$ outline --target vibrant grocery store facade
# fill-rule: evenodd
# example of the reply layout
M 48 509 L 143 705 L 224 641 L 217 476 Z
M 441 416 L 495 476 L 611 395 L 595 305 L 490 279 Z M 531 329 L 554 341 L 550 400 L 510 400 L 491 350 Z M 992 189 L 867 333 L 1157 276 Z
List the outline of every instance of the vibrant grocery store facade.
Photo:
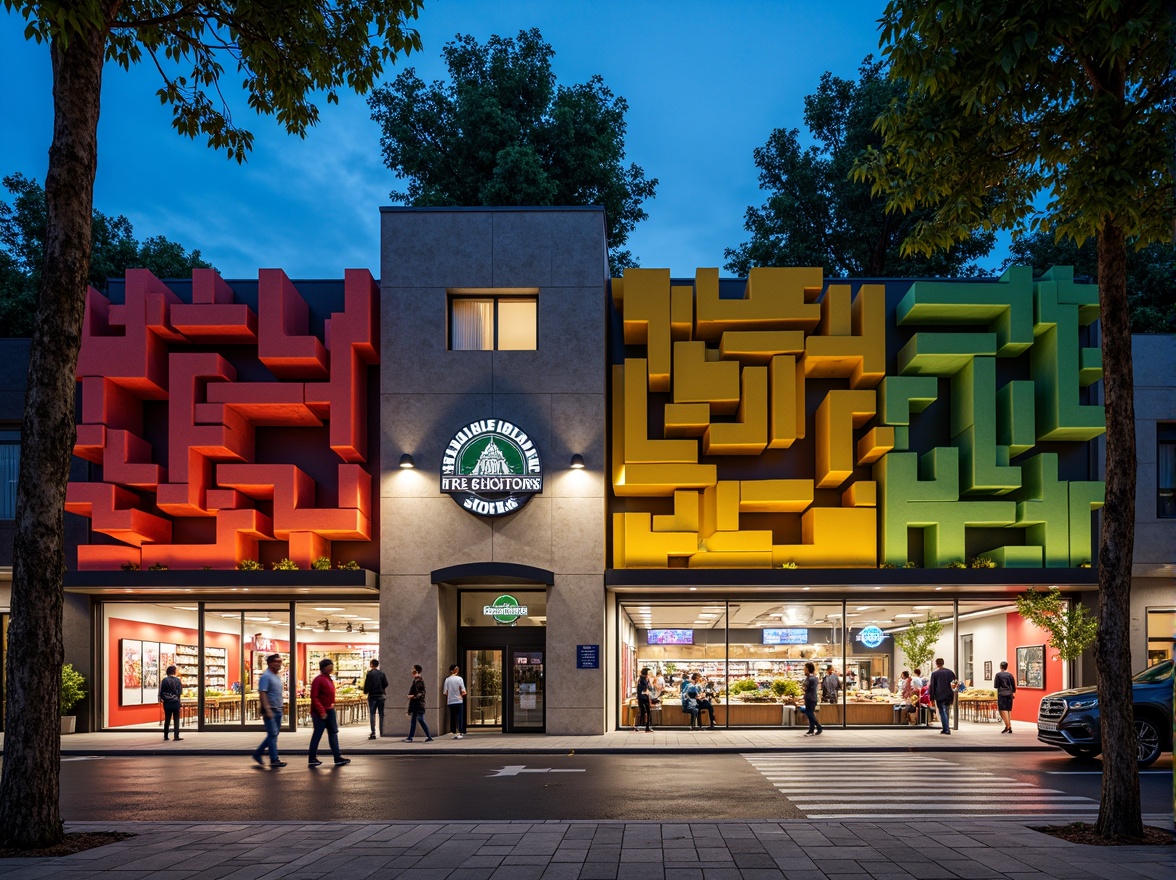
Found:
M 631 722 L 636 673 L 648 665 L 672 682 L 696 670 L 730 693 L 717 707 L 720 726 L 781 726 L 795 722 L 790 702 L 772 698 L 811 661 L 854 686 L 824 710 L 826 723 L 885 725 L 900 720 L 891 692 L 907 660 L 894 638 L 931 616 L 942 629 L 934 648 L 977 693 L 990 687 L 994 667 L 1007 660 L 1023 684 L 1018 716 L 1030 720 L 1039 696 L 1078 677 L 1016 613 L 1012 600 L 1028 586 L 1059 586 L 1070 600 L 1090 602 L 1096 582 L 1096 523 L 1102 501 L 1097 290 L 1062 267 L 1037 280 L 1024 268 L 985 280 L 827 280 L 819 268 L 757 269 L 740 281 L 701 268 L 691 280 L 646 268 L 608 279 L 604 216 L 599 209 L 383 209 L 380 280 L 350 269 L 342 282 L 293 282 L 279 269 L 262 270 L 256 280 L 226 282 L 209 269 L 167 284 L 140 270 L 88 299 L 80 360 L 77 460 L 66 506 L 76 559 L 67 577 L 67 655 L 95 684 L 80 726 L 121 731 L 158 726 L 157 679 L 173 663 L 186 681 L 186 723 L 213 730 L 258 726 L 253 690 L 267 653 L 285 654 L 296 701 L 324 656 L 334 660 L 349 721 L 363 724 L 364 700 L 351 690 L 376 657 L 394 684 L 419 662 L 434 695 L 452 662 L 466 673 L 474 730 L 594 735 Z M 963 722 L 984 722 L 987 705 L 960 703 Z M 667 699 L 658 724 L 687 723 Z

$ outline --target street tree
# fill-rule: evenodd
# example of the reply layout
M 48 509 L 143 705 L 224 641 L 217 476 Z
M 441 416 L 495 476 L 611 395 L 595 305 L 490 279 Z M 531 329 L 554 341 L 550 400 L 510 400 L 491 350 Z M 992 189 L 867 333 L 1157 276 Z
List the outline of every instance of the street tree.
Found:
M 953 247 L 928 253 L 901 251 L 901 245 L 916 225 L 928 216 L 931 209 L 920 207 L 905 211 L 888 211 L 885 198 L 872 194 L 870 183 L 850 178 L 854 164 L 869 147 L 879 147 L 883 141 L 873 122 L 905 88 L 904 82 L 888 78 L 885 63 L 869 56 L 861 64 L 856 81 L 823 73 L 816 92 L 804 98 L 804 121 L 813 144 L 803 148 L 799 129 L 774 129 L 765 145 L 754 150 L 754 160 L 766 200 L 761 207 L 749 206 L 745 214 L 745 228 L 752 238 L 735 248 L 725 249 L 726 269 L 744 278 L 752 266 L 823 266 L 827 274 L 844 277 L 947 276 L 986 274 L 971 261 L 987 256 L 993 245 L 994 233 L 977 228 Z
M 0 268 L 0 295 L 0 337 L 31 337 L 43 262 L 47 215 L 45 192 L 36 180 L 17 173 L 3 178 L 2 184 L 14 197 L 11 205 L 0 200 Z M 128 268 L 147 268 L 160 278 L 187 276 L 195 268 L 214 268 L 202 258 L 199 250 L 188 251 L 180 244 L 161 236 L 152 236 L 141 242 L 135 238 L 132 223 L 124 216 L 111 217 L 95 209 L 92 215 L 89 284 L 101 289 L 109 278 L 123 276 Z
M 602 205 L 606 210 L 610 269 L 615 276 L 636 261 L 624 246 L 637 223 L 648 217 L 641 204 L 654 195 L 658 180 L 648 178 L 636 163 L 624 164 L 627 102 L 607 88 L 599 74 L 575 86 L 558 85 L 550 62 L 555 53 L 536 28 L 509 39 L 493 35 L 484 45 L 468 35 L 460 35 L 442 49 L 450 81 L 425 84 L 411 67 L 401 72 L 393 82 L 374 90 L 369 99 L 372 117 L 381 126 L 381 149 L 386 166 L 407 182 L 406 190 L 389 193 L 392 200 L 413 206 Z
M 929 612 L 923 621 L 912 620 L 905 629 L 894 634 L 894 643 L 902 652 L 913 669 L 928 666 L 934 656 L 935 647 L 942 633 L 942 622 Z
M 1132 707 L 1122 696 L 1131 689 L 1129 615 L 1136 474 L 1133 389 L 1126 260 L 1128 240 L 1140 246 L 1173 238 L 1172 16 L 1164 0 L 1031 0 L 972 3 L 890 0 L 881 20 L 882 39 L 894 76 L 906 79 L 909 88 L 878 120 L 884 142 L 861 162 L 857 171 L 895 211 L 930 206 L 934 214 L 911 231 L 904 248 L 925 253 L 966 238 L 976 226 L 1047 231 L 1079 243 L 1096 240 L 1106 415 L 1106 498 L 1099 539 L 1099 626 L 1095 647 L 1103 745 L 1103 786 L 1096 831 L 1107 838 L 1139 839 L 1143 833 Z M 1043 210 L 1034 207 L 1042 193 L 1049 200 Z
M 46 225 L 43 266 L 33 327 L 18 482 L 8 651 L 21 662 L 7 665 L 5 752 L 0 787 L 0 843 L 17 848 L 43 847 L 62 840 L 59 794 L 59 694 L 63 652 L 64 500 L 75 436 L 75 372 L 92 250 L 93 188 L 98 156 L 97 128 L 105 66 L 127 68 L 146 61 L 162 76 L 157 98 L 172 109 L 175 130 L 243 162 L 254 138 L 231 113 L 224 96 L 232 84 L 243 88 L 250 109 L 275 118 L 289 133 L 302 136 L 320 117 L 316 100 L 337 103 L 341 90 L 367 91 L 396 55 L 420 48 L 419 34 L 407 24 L 418 12 L 423 0 L 273 0 L 264 4 L 210 0 L 3 0 L 3 6 L 26 19 L 25 37 L 47 45 L 52 66 L 54 105 L 53 134 L 45 183 Z
M 1138 249 L 1129 241 L 1126 254 L 1127 294 L 1131 333 L 1176 333 L 1176 250 L 1170 242 L 1156 242 Z M 1014 239 L 1009 247 L 1010 257 L 1003 263 L 1002 270 L 1014 265 L 1032 265 L 1035 275 L 1040 275 L 1055 265 L 1072 265 L 1076 276 L 1084 276 L 1098 282 L 1097 252 L 1094 239 L 1088 239 L 1079 247 L 1072 238 L 1057 239 L 1052 233 L 1040 230 Z
M 1057 652 L 1059 658 L 1064 661 L 1077 660 L 1096 639 L 1097 623 L 1086 606 L 1078 602 L 1068 602 L 1062 598 L 1059 588 L 1055 585 L 1044 591 L 1032 588 L 1016 598 L 1015 602 L 1019 615 L 1049 635 L 1049 643 Z

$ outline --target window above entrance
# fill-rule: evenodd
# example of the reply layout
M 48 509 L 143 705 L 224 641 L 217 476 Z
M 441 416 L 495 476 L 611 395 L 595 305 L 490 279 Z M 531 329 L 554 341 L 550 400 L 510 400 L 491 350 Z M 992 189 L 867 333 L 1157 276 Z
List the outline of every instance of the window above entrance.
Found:
M 537 350 L 537 289 L 514 291 L 450 291 L 449 308 L 449 350 Z

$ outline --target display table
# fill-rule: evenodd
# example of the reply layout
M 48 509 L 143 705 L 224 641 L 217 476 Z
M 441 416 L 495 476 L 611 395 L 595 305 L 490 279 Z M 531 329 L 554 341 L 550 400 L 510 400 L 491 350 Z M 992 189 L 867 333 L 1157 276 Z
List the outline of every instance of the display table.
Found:
M 844 723 L 850 725 L 894 725 L 896 713 L 892 702 L 875 701 L 873 702 L 853 702 L 832 704 L 826 703 L 819 704 L 817 717 L 822 726 L 836 726 Z M 797 709 L 793 717 L 793 726 L 807 725 L 807 718 Z

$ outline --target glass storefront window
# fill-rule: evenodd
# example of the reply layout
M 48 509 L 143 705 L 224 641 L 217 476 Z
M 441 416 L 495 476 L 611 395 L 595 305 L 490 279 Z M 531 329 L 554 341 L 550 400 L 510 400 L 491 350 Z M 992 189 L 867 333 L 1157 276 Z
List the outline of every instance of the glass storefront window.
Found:
M 1176 640 L 1176 609 L 1147 609 L 1147 665 L 1151 666 L 1173 658 L 1174 640 Z

